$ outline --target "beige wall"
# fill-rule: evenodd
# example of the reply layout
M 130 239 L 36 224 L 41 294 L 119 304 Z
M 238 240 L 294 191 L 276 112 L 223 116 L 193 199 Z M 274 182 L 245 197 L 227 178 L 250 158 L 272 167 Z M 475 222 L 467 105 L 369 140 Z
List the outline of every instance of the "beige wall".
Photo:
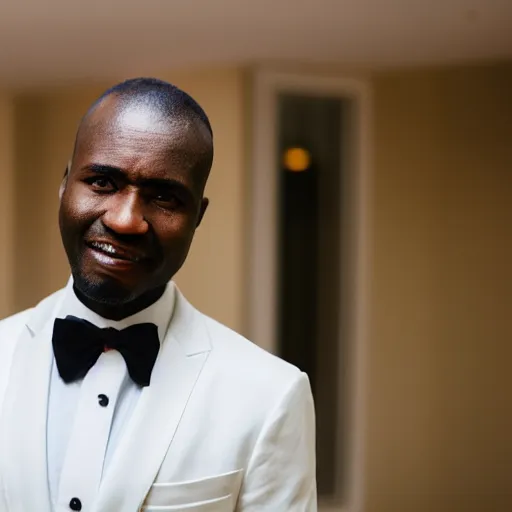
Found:
M 242 330 L 244 251 L 243 222 L 244 218 L 244 122 L 243 107 L 244 95 L 243 74 L 240 70 L 226 68 L 192 73 L 159 73 L 159 77 L 172 81 L 195 97 L 208 113 L 215 132 L 215 162 L 207 189 L 211 202 L 203 223 L 197 233 L 188 261 L 176 279 L 191 301 L 210 315 L 238 330 Z M 104 85 L 86 88 L 60 89 L 37 94 L 18 97 L 16 101 L 16 173 L 18 233 L 16 248 L 17 267 L 16 280 L 19 285 L 16 290 L 14 301 L 18 309 L 27 307 L 65 283 L 68 276 L 68 267 L 61 245 L 57 222 L 58 200 L 58 187 L 72 149 L 77 123 L 95 97 L 104 89 Z
M 512 324 L 510 320 L 512 305 L 512 65 L 505 66 L 384 73 L 375 76 L 375 160 L 373 218 L 373 281 L 368 408 L 367 461 L 367 512 L 504 512 L 512 508 Z
M 508 371 L 512 357 L 512 331 L 507 317 L 512 305 L 510 263 L 511 259 L 512 181 L 511 105 L 512 66 L 380 73 L 373 80 L 375 99 L 375 167 L 372 196 L 372 283 L 367 410 L 365 495 L 367 512 L 490 512 L 511 510 L 512 439 L 512 372 Z M 0 150 L 0 174 L 15 160 L 16 204 L 9 207 L 7 189 L 0 186 L 0 208 L 15 209 L 16 225 L 10 216 L 0 216 L 0 237 L 14 229 L 15 266 L 6 259 L 14 257 L 7 244 L 0 246 L 0 278 L 14 278 L 16 290 L 0 297 L 2 310 L 26 307 L 64 283 L 68 273 L 57 230 L 57 189 L 72 147 L 76 123 L 102 86 L 18 96 L 14 105 L 0 94 Z M 243 330 L 243 311 L 246 304 L 245 277 L 245 119 L 243 71 L 227 68 L 184 74 L 163 74 L 198 98 L 211 117 L 216 136 L 215 164 L 208 190 L 213 202 L 178 281 L 191 300 L 201 309 L 238 330 Z
M 10 96 L 0 90 L 0 317 L 4 316 L 13 312 L 13 280 L 12 267 L 14 255 L 13 246 L 13 237 L 14 229 L 12 211 L 14 203 L 12 199 L 13 187 L 13 181 L 12 170 L 14 162 L 13 136 L 14 122 L 13 104 Z

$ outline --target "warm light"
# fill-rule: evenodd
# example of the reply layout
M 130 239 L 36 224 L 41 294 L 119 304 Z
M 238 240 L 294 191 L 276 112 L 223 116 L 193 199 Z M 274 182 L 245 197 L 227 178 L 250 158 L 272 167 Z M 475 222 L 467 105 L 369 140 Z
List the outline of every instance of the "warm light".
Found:
M 290 148 L 285 151 L 283 157 L 283 163 L 285 168 L 290 171 L 295 172 L 300 172 L 305 171 L 309 168 L 311 161 L 311 157 L 310 153 L 306 150 L 299 147 Z

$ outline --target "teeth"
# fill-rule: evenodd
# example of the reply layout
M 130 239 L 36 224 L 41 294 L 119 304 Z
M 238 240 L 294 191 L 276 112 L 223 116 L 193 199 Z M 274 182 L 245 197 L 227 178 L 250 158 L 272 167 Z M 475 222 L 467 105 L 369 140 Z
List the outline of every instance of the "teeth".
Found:
M 105 243 L 96 242 L 92 242 L 92 246 L 103 251 L 104 252 L 112 255 L 116 255 L 118 254 L 116 250 L 111 244 Z M 132 257 L 131 260 L 135 262 L 139 262 L 141 258 L 137 257 Z
M 98 243 L 94 242 L 92 245 L 97 248 L 101 250 L 110 254 L 116 254 L 116 250 L 115 249 L 112 245 L 105 243 Z

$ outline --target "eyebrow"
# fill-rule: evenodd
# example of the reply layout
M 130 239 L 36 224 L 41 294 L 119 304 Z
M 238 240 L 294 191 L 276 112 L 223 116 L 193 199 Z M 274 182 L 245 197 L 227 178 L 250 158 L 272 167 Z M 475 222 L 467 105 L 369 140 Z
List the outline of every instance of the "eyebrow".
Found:
M 164 189 L 178 189 L 182 192 L 187 194 L 193 198 L 194 196 L 192 191 L 180 181 L 170 178 L 144 178 L 133 181 L 129 179 L 126 172 L 121 168 L 109 165 L 92 163 L 83 167 L 82 170 L 89 171 L 99 174 L 109 176 L 131 182 L 138 186 L 147 187 L 152 187 Z

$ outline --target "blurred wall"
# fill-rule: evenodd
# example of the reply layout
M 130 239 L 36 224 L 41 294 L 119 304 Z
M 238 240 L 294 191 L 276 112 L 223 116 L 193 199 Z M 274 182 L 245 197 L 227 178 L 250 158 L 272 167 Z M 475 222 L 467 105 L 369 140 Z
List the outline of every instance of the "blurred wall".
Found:
M 14 126 L 14 115 L 12 99 L 8 94 L 0 90 L 0 316 L 12 312 L 14 307 L 13 296 L 13 277 L 12 268 L 14 259 L 13 242 L 14 227 L 12 211 L 13 207 L 13 190 L 14 142 L 13 130 Z
M 369 347 L 367 461 L 367 512 L 504 512 L 512 508 L 512 321 L 512 65 L 503 65 L 432 70 L 382 73 L 375 76 L 375 154 L 373 218 L 373 244 L 371 341 Z
M 200 308 L 236 329 L 242 330 L 244 251 L 243 222 L 244 218 L 244 114 L 243 110 L 244 92 L 242 71 L 226 68 L 190 73 L 158 73 L 159 77 L 169 80 L 181 87 L 197 99 L 209 115 L 215 134 L 215 162 L 207 189 L 211 202 L 203 223 L 198 231 L 186 264 L 177 278 L 177 282 L 186 292 L 189 299 Z M 15 103 L 16 121 L 16 228 L 17 232 L 15 278 L 17 284 L 13 301 L 16 309 L 26 308 L 64 284 L 68 277 L 69 270 L 61 245 L 57 222 L 58 200 L 58 188 L 73 147 L 74 137 L 79 120 L 93 100 L 110 84 L 78 88 L 58 88 L 36 94 L 18 96 Z
M 372 202 L 372 284 L 368 375 L 366 381 L 368 426 L 365 432 L 365 512 L 490 512 L 511 510 L 512 432 L 511 374 L 512 334 L 507 315 L 511 308 L 511 259 L 512 181 L 511 105 L 512 65 L 382 73 L 374 75 L 375 145 Z M 0 279 L 13 279 L 17 287 L 1 296 L 0 310 L 3 314 L 26 307 L 65 283 L 68 272 L 57 229 L 57 192 L 72 146 L 76 125 L 88 105 L 104 85 L 84 88 L 60 88 L 17 97 L 14 103 L 0 93 L 0 159 L 2 181 L 0 205 L 8 215 L 0 217 L 0 236 L 7 241 L 14 235 L 14 255 L 8 243 L 0 245 Z M 194 305 L 238 330 L 243 330 L 244 288 L 245 269 L 245 135 L 246 115 L 242 70 L 228 68 L 189 73 L 163 73 L 162 78 L 174 81 L 199 99 L 211 117 L 216 137 L 216 158 L 208 191 L 213 202 L 178 281 Z M 15 169 L 16 203 L 9 203 L 9 170 Z

